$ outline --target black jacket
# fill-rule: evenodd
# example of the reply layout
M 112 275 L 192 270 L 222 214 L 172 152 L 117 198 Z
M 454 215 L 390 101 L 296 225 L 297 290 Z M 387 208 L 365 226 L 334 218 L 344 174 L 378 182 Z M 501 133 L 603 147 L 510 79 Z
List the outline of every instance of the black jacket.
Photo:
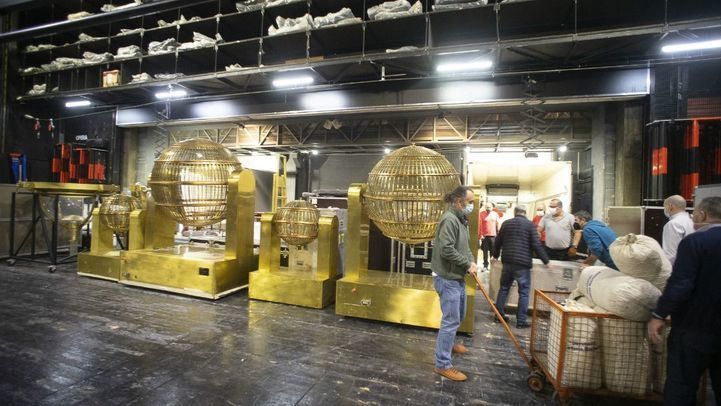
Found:
M 548 264 L 549 260 L 548 255 L 541 245 L 538 233 L 535 225 L 525 217 L 521 216 L 517 216 L 504 222 L 495 240 L 493 252 L 493 257 L 498 258 L 502 254 L 501 261 L 505 264 L 512 264 L 529 268 L 532 268 L 532 251 L 535 251 L 544 264 Z
M 711 225 L 701 229 L 685 237 L 679 245 L 672 273 L 654 312 L 656 317 L 664 318 L 671 314 L 672 322 L 672 328 L 690 331 L 704 335 L 717 344 L 721 342 L 721 225 Z

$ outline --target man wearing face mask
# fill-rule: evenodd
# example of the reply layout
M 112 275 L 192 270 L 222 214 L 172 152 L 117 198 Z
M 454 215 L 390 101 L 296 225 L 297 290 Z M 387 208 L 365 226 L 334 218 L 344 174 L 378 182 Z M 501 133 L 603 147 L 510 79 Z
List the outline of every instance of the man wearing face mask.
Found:
M 514 279 L 518 285 L 518 300 L 516 324 L 517 328 L 526 328 L 531 326 L 527 321 L 527 314 L 531 281 L 532 255 L 534 251 L 545 265 L 549 264 L 549 259 L 541 244 L 535 227 L 531 221 L 526 218 L 525 208 L 518 206 L 514 210 L 514 217 L 506 221 L 501 228 L 497 237 L 493 253 L 494 258 L 501 258 L 503 266 L 501 277 L 501 284 L 496 301 L 496 307 L 506 321 L 509 321 L 504 312 L 509 291 Z
M 483 255 L 483 265 L 484 269 L 488 269 L 489 263 L 493 249 L 494 242 L 499 228 L 499 215 L 492 209 L 496 206 L 492 203 L 488 202 L 485 206 L 485 210 L 479 214 L 479 239 L 481 239 L 481 247 Z
M 682 239 L 694 231 L 693 222 L 691 218 L 686 211 L 686 199 L 679 195 L 673 195 L 664 200 L 664 213 L 669 220 L 665 225 L 663 229 L 662 244 L 664 253 L 672 264 L 675 262 L 678 246 Z
M 465 381 L 467 376 L 452 366 L 452 353 L 463 354 L 468 351 L 464 344 L 455 342 L 456 332 L 465 316 L 466 308 L 465 275 L 468 273 L 475 274 L 477 270 L 475 260 L 470 248 L 467 216 L 472 213 L 474 194 L 468 187 L 460 186 L 444 198 L 449 207 L 442 216 L 438 225 L 433 243 L 434 250 L 431 260 L 431 266 L 435 290 L 439 294 L 442 316 L 436 342 L 434 371 L 446 378 L 456 381 Z
M 564 261 L 569 259 L 569 249 L 576 248 L 572 246 L 572 242 L 574 231 L 573 227 L 574 221 L 574 217 L 563 210 L 563 203 L 558 199 L 552 199 L 549 204 L 549 213 L 542 218 L 537 228 L 539 236 L 545 232 L 545 250 L 551 260 L 562 260 Z
M 604 223 L 598 220 L 593 220 L 591 214 L 584 210 L 575 213 L 575 222 L 581 227 L 583 239 L 586 243 L 589 253 L 588 258 L 583 262 L 582 267 L 591 266 L 598 260 L 604 263 L 607 267 L 618 270 L 610 255 L 609 247 L 617 238 L 616 233 Z
M 715 196 L 703 199 L 694 210 L 693 217 L 695 232 L 687 236 L 680 242 L 672 273 L 659 300 L 648 327 L 649 338 L 657 345 L 662 342 L 662 334 L 670 315 L 672 326 L 668 339 L 667 376 L 665 384 L 664 405 L 695 405 L 700 379 L 708 369 L 717 405 L 721 400 L 721 289 L 721 216 L 721 197 Z
M 545 214 L 545 208 L 542 206 L 538 206 L 536 209 L 536 213 L 532 221 L 535 226 L 537 227 L 539 226 L 541 221 Z M 540 232 L 540 240 L 542 244 L 545 242 L 545 231 Z

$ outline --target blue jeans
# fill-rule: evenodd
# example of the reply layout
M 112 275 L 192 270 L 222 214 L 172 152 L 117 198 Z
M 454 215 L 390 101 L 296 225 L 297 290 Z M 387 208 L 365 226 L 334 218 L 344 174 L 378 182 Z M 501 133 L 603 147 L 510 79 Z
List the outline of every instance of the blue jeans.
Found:
M 503 264 L 500 287 L 496 301 L 496 307 L 502 315 L 506 315 L 504 309 L 506 304 L 510 288 L 514 280 L 518 283 L 518 295 L 519 297 L 517 307 L 517 324 L 523 324 L 527 322 L 527 314 L 529 299 L 531 280 L 530 269 L 518 265 L 508 264 Z
M 437 337 L 435 353 L 435 366 L 440 369 L 446 369 L 452 367 L 452 348 L 455 342 L 456 333 L 466 313 L 466 303 L 465 280 L 452 280 L 436 276 L 433 278 L 435 289 L 439 295 L 442 314 L 442 318 Z

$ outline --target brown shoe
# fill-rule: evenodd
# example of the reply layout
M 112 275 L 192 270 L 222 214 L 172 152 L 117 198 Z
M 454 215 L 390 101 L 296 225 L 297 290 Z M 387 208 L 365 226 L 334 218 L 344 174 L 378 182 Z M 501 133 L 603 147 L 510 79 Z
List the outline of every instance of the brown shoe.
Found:
M 467 378 L 467 376 L 452 366 L 451 368 L 442 369 L 438 368 L 434 368 L 434 372 L 435 372 L 448 379 L 455 381 L 465 381 Z
M 452 353 L 455 353 L 461 355 L 467 353 L 468 351 L 467 347 L 466 347 L 461 343 L 457 343 L 453 345 L 452 349 Z

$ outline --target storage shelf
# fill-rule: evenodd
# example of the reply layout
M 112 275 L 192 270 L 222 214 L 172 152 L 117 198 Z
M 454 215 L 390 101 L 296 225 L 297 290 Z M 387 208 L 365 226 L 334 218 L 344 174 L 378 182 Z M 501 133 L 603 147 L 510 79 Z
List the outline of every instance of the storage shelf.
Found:
M 90 75 L 108 65 L 122 71 L 120 88 L 130 86 L 128 73 L 182 73 L 194 78 L 213 78 L 227 74 L 234 77 L 276 66 L 301 66 L 321 61 L 390 59 L 458 50 L 517 48 L 522 51 L 531 44 L 546 40 L 550 43 L 572 44 L 584 36 L 603 35 L 610 30 L 644 29 L 648 32 L 674 29 L 673 24 L 683 24 L 684 18 L 716 18 L 721 22 L 721 7 L 713 0 L 690 0 L 691 7 L 683 8 L 681 0 L 668 0 L 668 14 L 663 7 L 667 0 L 644 0 L 633 2 L 618 0 L 532 0 L 432 11 L 433 0 L 423 0 L 424 13 L 369 22 L 366 9 L 383 1 L 300 0 L 270 7 L 239 12 L 235 7 L 235 0 L 174 1 L 163 0 L 110 14 L 124 15 L 122 19 L 88 19 L 82 23 L 62 21 L 51 27 L 36 27 L 24 31 L 41 33 L 31 41 L 36 44 L 74 41 L 51 49 L 21 53 L 22 67 L 39 66 L 59 57 L 81 58 L 84 51 L 117 53 L 119 47 L 138 45 L 145 55 L 150 42 L 174 38 L 180 43 L 192 41 L 193 31 L 213 38 L 219 33 L 225 42 L 199 49 L 183 50 L 161 55 L 146 55 L 48 72 L 21 74 L 23 92 L 41 80 L 62 82 L 61 92 L 94 92 L 93 80 L 81 77 Z M 318 17 L 344 8 L 349 7 L 363 21 L 356 24 L 343 24 L 272 36 L 266 34 L 278 15 L 292 19 L 308 13 Z M 203 18 L 198 21 L 157 27 L 159 18 L 169 22 L 179 19 L 182 14 L 188 19 L 198 15 Z M 79 32 L 104 33 L 102 38 L 86 42 L 76 43 Z M 515 61 L 523 66 L 522 56 L 498 58 L 499 63 Z M 242 71 L 225 72 L 225 67 L 235 63 L 242 65 Z M 142 32 L 120 35 L 120 28 L 134 29 L 144 27 Z M 391 54 L 384 51 L 404 47 L 416 47 L 405 51 Z M 22 96 L 21 100 L 41 98 L 46 96 Z M 76 3 L 70 0 L 66 5 L 69 10 Z M 706 8 L 711 13 L 699 13 L 699 8 Z M 629 16 L 642 15 L 642 21 Z M 29 44 L 27 39 L 18 46 Z M 146 14 L 135 13 L 146 9 Z

